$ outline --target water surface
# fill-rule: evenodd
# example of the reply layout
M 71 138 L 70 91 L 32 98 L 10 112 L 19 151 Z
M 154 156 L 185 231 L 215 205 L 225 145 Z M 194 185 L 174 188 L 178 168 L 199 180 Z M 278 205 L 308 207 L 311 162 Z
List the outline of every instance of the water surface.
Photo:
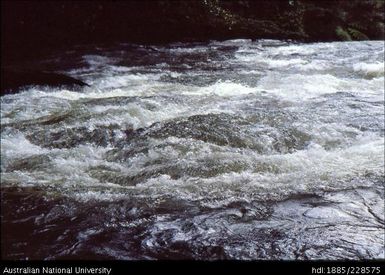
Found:
M 72 91 L 59 88 L 29 87 L 16 94 L 1 97 L 1 140 L 2 256 L 8 259 L 313 259 L 384 259 L 384 45 L 382 41 L 344 42 L 306 44 L 268 40 L 232 40 L 222 42 L 178 44 L 163 46 L 147 46 L 128 44 L 109 46 L 79 46 L 47 59 L 36 65 L 66 73 L 92 85 L 80 91 Z

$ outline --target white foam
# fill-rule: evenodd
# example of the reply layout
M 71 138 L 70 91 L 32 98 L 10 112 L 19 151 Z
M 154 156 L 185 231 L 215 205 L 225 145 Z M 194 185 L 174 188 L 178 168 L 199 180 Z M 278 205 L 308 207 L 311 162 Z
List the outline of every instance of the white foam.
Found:
M 303 100 L 308 100 L 326 94 L 332 94 L 338 92 L 348 92 L 370 97 L 374 95 L 383 95 L 384 91 L 383 87 L 384 79 L 382 78 L 377 78 L 369 80 L 362 80 L 346 78 L 339 78 L 330 74 L 315 74 L 311 75 L 301 74 L 296 74 L 284 75 L 274 72 L 268 74 L 259 81 L 257 88 L 275 96 L 294 101 Z
M 122 106 L 112 105 L 97 105 L 89 107 L 88 112 L 95 114 L 85 122 L 81 121 L 75 122 L 74 126 L 82 127 L 82 126 L 86 125 L 88 129 L 93 129 L 101 126 L 102 125 L 119 125 L 123 128 L 131 128 L 136 129 L 150 126 L 151 125 L 156 122 L 168 121 L 180 117 L 187 117 L 192 115 L 203 114 L 233 113 L 232 109 L 224 109 L 220 106 L 206 104 L 198 107 L 187 102 L 178 103 L 168 102 L 167 104 L 161 103 L 156 99 L 147 98 L 149 99 L 143 99 L 134 103 L 128 103 Z
M 49 151 L 31 143 L 25 137 L 21 132 L 17 131 L 5 131 L 1 135 L 1 158 L 2 170 L 7 165 L 10 160 L 15 159 L 27 157 L 35 155 L 43 154 Z
M 316 51 L 317 44 L 313 44 L 315 45 L 294 45 L 284 46 L 273 48 L 270 51 L 272 55 L 282 55 L 284 56 L 297 54 L 300 55 L 311 55 L 317 52 Z
M 364 75 L 364 76 L 373 77 L 383 76 L 384 74 L 384 63 L 377 62 L 375 63 L 358 63 L 353 65 L 353 70 L 356 72 L 358 72 Z
M 381 137 L 367 135 L 360 138 L 350 147 L 328 151 L 316 144 L 310 145 L 307 149 L 289 154 L 261 155 L 252 150 L 220 146 L 196 140 L 172 137 L 165 139 L 153 139 L 147 153 L 140 153 L 130 158 L 129 163 L 108 162 L 104 160 L 104 155 L 110 148 L 95 147 L 88 145 L 81 145 L 75 148 L 50 151 L 31 144 L 19 133 L 15 135 L 9 135 L 2 139 L 2 156 L 7 160 L 30 155 L 55 152 L 55 157 L 51 157 L 53 166 L 48 170 L 35 172 L 27 171 L 12 175 L 4 174 L 10 181 L 33 182 L 37 185 L 56 186 L 61 189 L 76 188 L 83 192 L 70 193 L 80 200 L 112 200 L 120 198 L 119 194 L 115 196 L 116 192 L 123 186 L 111 183 L 102 183 L 97 179 L 89 176 L 88 168 L 104 166 L 131 176 L 159 168 L 158 164 L 151 167 L 150 163 L 161 163 L 166 167 L 170 165 L 185 169 L 189 167 L 197 167 L 206 163 L 219 163 L 223 165 L 242 164 L 245 170 L 237 172 L 226 172 L 210 178 L 190 177 L 186 175 L 179 179 L 173 179 L 167 174 L 158 176 L 141 182 L 136 186 L 129 187 L 130 191 L 142 196 L 150 195 L 154 198 L 171 195 L 185 199 L 197 200 L 209 197 L 213 199 L 222 200 L 230 197 L 240 199 L 281 199 L 289 195 L 304 192 L 317 192 L 321 190 L 338 190 L 346 188 L 351 188 L 354 184 L 350 181 L 368 174 L 379 175 L 383 174 L 384 160 L 384 141 Z M 94 191 L 86 188 L 99 186 L 110 189 L 106 196 L 98 190 Z M 373 184 L 369 181 L 363 183 L 358 181 L 359 186 Z
M 237 96 L 251 94 L 259 93 L 260 91 L 254 88 L 252 88 L 248 86 L 236 83 L 229 81 L 218 81 L 218 82 L 210 86 L 201 88 L 195 91 L 189 92 L 192 94 L 203 95 L 212 94 L 214 95 L 228 97 L 233 96 Z
M 124 97 L 133 97 L 146 95 L 148 96 L 153 95 L 159 93 L 164 89 L 169 87 L 170 85 L 166 84 L 158 83 L 153 84 L 139 81 L 131 86 L 115 88 L 111 88 L 111 86 L 120 86 L 120 84 L 115 84 L 112 80 L 112 82 L 105 83 L 106 87 L 110 86 L 110 89 L 105 90 L 91 87 L 83 90 L 79 92 L 65 89 L 55 90 L 50 92 L 40 91 L 38 92 L 42 95 L 74 101 L 82 99 L 99 99 L 103 98 Z M 102 87 L 105 84 L 101 84 Z
M 240 82 L 220 80 L 204 87 L 166 81 L 168 76 L 174 78 L 204 76 L 215 82 L 219 77 L 205 67 L 200 70 L 199 64 L 190 65 L 180 64 L 181 69 L 187 67 L 188 71 L 170 72 L 170 64 L 162 63 L 141 68 L 148 73 L 134 73 L 134 67 L 113 66 L 114 59 L 102 56 L 84 56 L 88 66 L 87 79 L 95 86 L 78 92 L 61 89 L 42 89 L 32 88 L 15 95 L 7 95 L 2 98 L 2 122 L 10 123 L 47 116 L 57 111 L 64 112 L 76 107 L 91 116 L 71 122 L 66 127 L 82 126 L 91 129 L 106 125 L 117 124 L 124 128 L 126 124 L 135 129 L 149 126 L 154 123 L 201 114 L 213 114 L 227 112 L 241 115 L 245 101 L 252 97 L 250 108 L 256 108 L 258 102 L 269 104 L 266 100 L 266 95 L 286 103 L 282 105 L 300 107 L 304 100 L 315 100 L 322 95 L 343 92 L 364 96 L 371 101 L 383 101 L 383 62 L 353 63 L 357 59 L 363 60 L 359 48 L 355 48 L 355 56 L 335 57 L 350 45 L 330 43 L 268 47 L 246 40 L 214 42 L 207 47 L 233 46 L 241 48 L 234 56 L 215 61 L 218 66 L 235 69 L 227 72 L 230 78 Z M 349 188 L 355 185 L 351 181 L 363 179 L 368 175 L 383 176 L 384 140 L 376 134 L 364 135 L 361 130 L 352 128 L 341 122 L 317 124 L 319 117 L 315 117 L 314 124 L 305 123 L 302 127 L 311 137 L 311 142 L 307 147 L 289 154 L 279 154 L 273 149 L 264 155 L 252 150 L 218 145 L 193 139 L 172 137 L 149 140 L 150 144 L 144 153 L 138 153 L 125 162 L 109 162 L 105 160 L 105 152 L 111 148 L 95 147 L 86 144 L 69 149 L 44 149 L 29 142 L 21 132 L 3 132 L 1 142 L 2 166 L 12 160 L 35 154 L 50 154 L 53 166 L 49 170 L 12 172 L 1 175 L 21 182 L 25 181 L 54 186 L 59 190 L 66 190 L 70 196 L 74 196 L 72 188 L 85 190 L 76 195 L 81 199 L 103 199 L 103 191 L 87 189 L 92 186 L 114 188 L 121 187 L 112 183 L 103 183 L 89 174 L 88 169 L 97 166 L 104 166 L 131 176 L 141 175 L 145 172 L 163 171 L 164 175 L 155 172 L 153 178 L 144 180 L 129 190 L 139 195 L 151 197 L 173 195 L 195 200 L 211 198 L 223 201 L 229 198 L 246 199 L 284 197 L 293 193 Z M 176 179 L 167 174 L 167 170 L 174 166 L 178 169 L 198 169 L 213 164 L 219 172 L 210 178 L 181 174 L 182 178 Z M 72 102 L 77 100 L 135 96 L 124 104 L 110 100 L 105 104 L 85 100 L 86 104 Z M 177 53 L 190 53 L 203 51 L 208 48 L 180 48 L 172 49 Z M 272 147 L 276 141 L 270 135 L 258 137 L 268 147 Z M 351 76 L 352 72 L 377 76 L 370 79 Z M 255 78 L 256 87 L 245 84 L 254 79 L 253 73 L 263 78 Z M 341 70 L 341 75 L 330 70 L 327 74 L 320 72 L 330 68 Z M 310 120 L 314 114 L 301 113 L 296 113 Z M 341 144 L 331 149 L 326 149 L 329 143 Z M 375 116 L 384 109 L 372 109 Z M 226 169 L 220 173 L 221 165 L 235 169 Z M 162 48 L 163 54 L 168 54 L 170 49 Z M 74 72 L 75 76 L 86 71 Z M 369 180 L 361 184 L 372 184 Z M 273 109 L 281 105 L 272 105 Z M 242 82 L 244 76 L 248 81 Z M 356 47 L 361 44 L 351 44 Z
M 151 75 L 147 74 L 127 74 L 123 75 L 116 75 L 103 77 L 99 79 L 95 80 L 91 83 L 89 84 L 95 85 L 98 89 L 105 90 L 103 89 L 117 88 L 124 87 L 132 85 L 139 85 L 152 81 L 158 80 L 161 76 L 161 74 L 155 74 Z
M 187 199 L 196 200 L 207 198 L 215 199 L 231 197 L 251 199 L 278 199 L 293 194 L 304 192 L 316 192 L 320 190 L 338 190 L 350 188 L 354 185 L 351 181 L 370 172 L 379 175 L 383 172 L 384 158 L 383 160 L 384 144 L 382 138 L 372 142 L 347 149 L 329 152 L 316 147 L 293 154 L 269 156 L 263 158 L 264 162 L 279 167 L 280 173 L 260 172 L 256 173 L 251 170 L 246 170 L 242 172 L 232 172 L 209 178 L 192 178 L 184 177 L 176 180 L 167 175 L 163 175 L 146 181 L 138 185 L 141 194 L 149 193 L 155 196 L 161 196 L 165 194 L 173 194 Z M 256 165 L 262 161 L 261 157 L 257 157 L 250 153 L 255 160 L 259 160 Z M 358 186 L 373 183 L 367 182 L 358 182 Z M 232 155 L 229 159 L 234 159 Z
M 127 194 L 123 193 L 106 192 L 98 191 L 93 191 L 89 190 L 91 191 L 78 192 L 74 194 L 74 198 L 79 201 L 83 202 L 87 202 L 95 200 L 98 201 L 108 202 L 112 202 L 127 198 Z
M 295 68 L 305 72 L 306 71 L 321 71 L 329 69 L 333 67 L 333 66 L 334 65 L 329 62 L 321 60 L 311 60 L 310 62 L 306 62 L 300 63 L 294 65 Z
M 176 144 L 180 147 L 168 146 L 154 147 L 146 154 L 141 154 L 132 159 L 130 170 L 134 173 L 139 173 L 144 170 L 144 165 L 157 159 L 172 160 L 173 164 L 182 167 L 193 167 L 206 161 L 222 163 L 243 163 L 244 170 L 239 172 L 229 172 L 209 178 L 185 177 L 178 179 L 172 179 L 169 175 L 164 175 L 150 179 L 137 185 L 141 192 L 147 192 L 159 196 L 166 194 L 172 194 L 193 200 L 199 199 L 203 197 L 219 198 L 236 197 L 245 197 L 251 199 L 258 197 L 262 199 L 271 198 L 281 198 L 292 194 L 304 192 L 316 192 L 320 190 L 342 190 L 354 186 L 353 181 L 368 174 L 380 176 L 384 171 L 384 140 L 377 136 L 364 136 L 350 147 L 329 151 L 316 144 L 309 146 L 307 150 L 298 151 L 290 154 L 259 155 L 252 151 L 244 149 L 231 149 L 205 143 L 173 138 L 167 140 L 166 144 Z M 374 184 L 370 181 L 364 182 L 358 181 L 357 186 Z M 184 146 L 188 147 L 193 153 L 185 154 Z
M 317 75 L 300 75 L 302 74 L 284 76 L 281 74 L 273 72 L 269 74 L 260 80 L 257 87 L 267 92 L 267 93 L 290 100 L 297 100 L 310 99 L 325 94 L 335 93 L 340 90 L 340 86 L 344 81 L 331 75 L 315 74 Z
M 87 123 L 88 127 L 92 127 L 96 125 L 112 125 L 110 124 L 128 125 L 135 129 L 145 127 L 147 127 L 156 122 L 163 121 L 177 117 L 182 116 L 190 112 L 190 108 L 187 106 L 183 106 L 175 105 L 171 104 L 167 106 L 163 106 L 159 108 L 155 108 L 154 110 L 150 110 L 138 104 L 134 103 L 129 103 L 123 107 L 117 108 L 109 108 L 111 112 L 103 113 L 103 116 L 96 116 L 88 120 Z M 98 109 L 101 111 L 103 109 Z M 108 108 L 104 111 L 108 110 Z
M 58 98 L 53 98 L 45 93 L 33 88 L 32 88 L 24 93 L 9 96 L 14 98 L 10 103 L 2 103 L 1 110 L 1 124 L 12 123 L 16 123 L 32 121 L 36 119 L 42 119 L 40 120 L 48 119 L 53 116 L 58 116 L 63 115 L 70 111 L 71 107 L 66 100 Z
M 289 59 L 285 60 L 273 59 L 265 59 L 265 61 L 270 68 L 278 68 L 290 66 L 302 64 L 306 64 L 308 62 L 302 59 Z

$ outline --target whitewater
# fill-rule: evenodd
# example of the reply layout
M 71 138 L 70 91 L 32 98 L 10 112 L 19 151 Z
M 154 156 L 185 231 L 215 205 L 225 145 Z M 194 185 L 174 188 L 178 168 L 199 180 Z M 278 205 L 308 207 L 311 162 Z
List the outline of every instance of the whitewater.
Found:
M 2 255 L 8 259 L 203 259 L 207 260 L 224 259 L 385 259 L 384 182 L 384 41 L 339 42 L 302 44 L 290 41 L 240 39 L 202 43 L 176 43 L 165 45 L 118 44 L 114 45 L 81 45 L 42 60 L 34 66 L 70 75 L 91 85 L 80 90 L 35 86 L 23 88 L 16 94 L 1 96 L 1 147 Z

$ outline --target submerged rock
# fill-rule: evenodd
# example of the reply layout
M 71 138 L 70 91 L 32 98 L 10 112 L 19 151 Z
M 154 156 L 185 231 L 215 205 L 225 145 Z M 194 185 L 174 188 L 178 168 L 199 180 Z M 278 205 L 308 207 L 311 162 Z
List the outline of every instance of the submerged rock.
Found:
M 50 86 L 61 86 L 72 89 L 77 88 L 84 86 L 89 86 L 88 84 L 82 81 L 66 75 L 57 73 L 37 71 L 19 70 L 15 70 L 1 68 L 1 95 L 15 93 L 21 88 L 27 86 L 35 85 Z

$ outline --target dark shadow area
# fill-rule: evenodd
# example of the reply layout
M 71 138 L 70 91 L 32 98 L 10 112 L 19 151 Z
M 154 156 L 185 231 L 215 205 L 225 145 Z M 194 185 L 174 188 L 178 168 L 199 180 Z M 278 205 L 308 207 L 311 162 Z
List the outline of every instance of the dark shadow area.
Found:
M 2 64 L 12 64 L 21 60 L 38 58 L 56 50 L 65 49 L 73 45 L 96 43 L 131 42 L 145 44 L 155 44 L 179 41 L 194 41 L 221 40 L 235 38 L 251 38 L 292 39 L 304 41 L 364 40 L 384 38 L 384 0 L 325 1 L 295 0 L 255 1 L 251 0 L 233 1 L 224 0 L 170 1 L 161 0 L 147 1 L 11 1 L 1 1 L 1 26 Z
M 7 69 L 1 68 L 1 95 L 12 93 L 16 91 L 20 88 L 28 86 L 42 85 L 47 86 L 59 86 L 74 89 L 84 86 L 89 86 L 85 82 L 81 81 L 69 76 L 62 74 L 57 73 L 45 72 L 22 70 L 17 70 Z

